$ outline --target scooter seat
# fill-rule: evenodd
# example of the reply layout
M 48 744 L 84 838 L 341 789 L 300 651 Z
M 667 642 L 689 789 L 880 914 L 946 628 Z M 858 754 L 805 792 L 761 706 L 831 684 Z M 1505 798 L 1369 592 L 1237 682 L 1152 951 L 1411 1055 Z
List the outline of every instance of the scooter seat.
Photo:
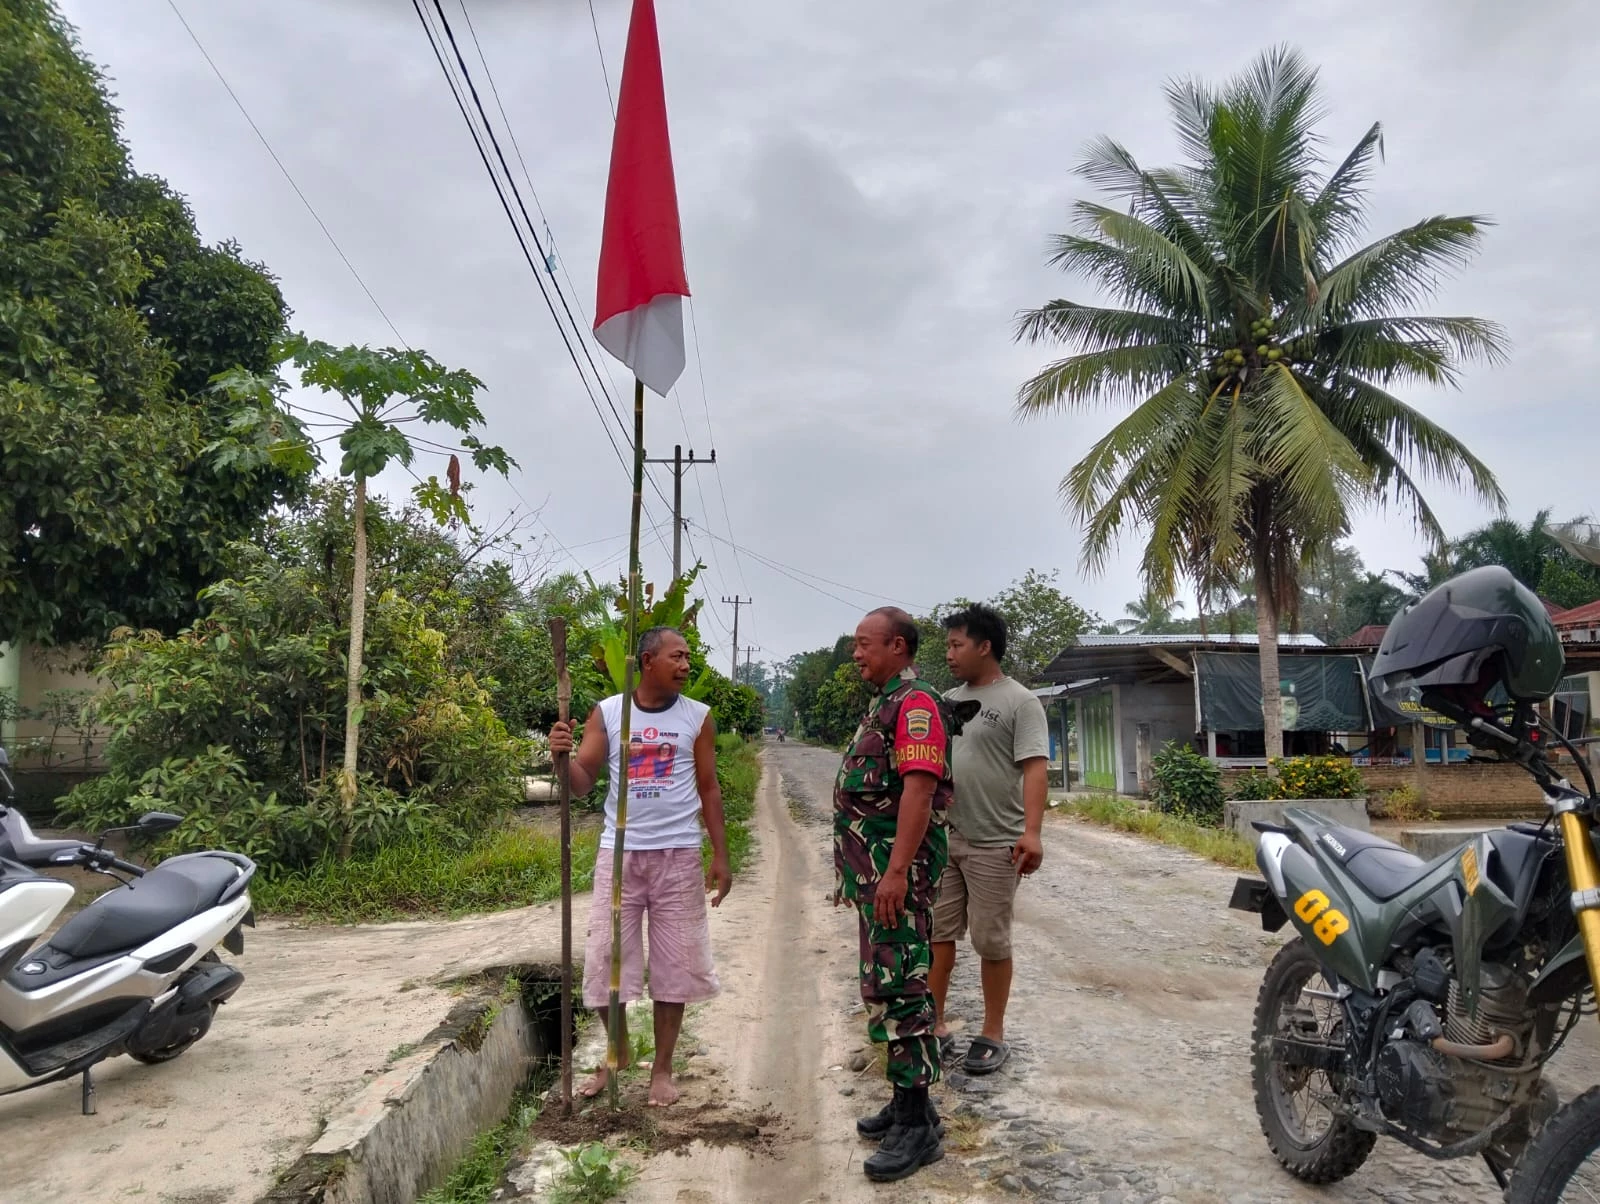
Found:
M 240 871 L 231 861 L 212 857 L 194 857 L 161 864 L 136 881 L 106 893 L 65 923 L 48 944 L 72 959 L 86 959 L 134 948 L 217 904 L 222 893 L 237 880 Z

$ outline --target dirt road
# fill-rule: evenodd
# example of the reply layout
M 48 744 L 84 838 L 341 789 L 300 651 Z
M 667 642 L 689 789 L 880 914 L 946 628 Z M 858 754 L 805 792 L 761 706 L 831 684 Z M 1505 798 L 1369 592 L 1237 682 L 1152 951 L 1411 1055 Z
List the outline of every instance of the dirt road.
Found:
M 1280 942 L 1225 906 L 1234 874 L 1184 853 L 1056 817 L 1046 825 L 1046 866 L 1021 888 L 1016 928 L 1018 979 L 1008 1022 L 1015 1052 L 1008 1068 L 990 1080 L 950 1077 L 941 1089 L 943 1110 L 954 1118 L 946 1161 L 897 1187 L 873 1189 L 860 1173 L 860 1158 L 871 1150 L 852 1136 L 851 1122 L 884 1098 L 879 1070 L 849 1070 L 865 1039 L 854 983 L 854 919 L 826 903 L 831 874 L 824 818 L 836 760 L 825 750 L 769 743 L 759 810 L 762 862 L 716 915 L 713 934 L 726 992 L 694 1020 L 704 1057 L 693 1060 L 696 1097 L 709 1089 L 782 1119 L 767 1152 L 737 1145 L 651 1160 L 628 1199 L 703 1204 L 724 1200 L 959 1200 L 988 1189 L 1104 1204 L 1274 1204 L 1304 1201 L 1483 1204 L 1500 1198 L 1481 1162 L 1437 1164 L 1385 1140 L 1355 1177 L 1326 1189 L 1304 1188 L 1281 1173 L 1260 1135 L 1250 1095 L 1248 1049 L 1251 1012 L 1263 968 Z M 1559 1086 L 1600 1081 L 1595 1045 L 1587 1036 L 1563 1052 Z M 958 967 L 951 1012 L 959 1026 L 981 1018 L 975 966 L 968 952 Z

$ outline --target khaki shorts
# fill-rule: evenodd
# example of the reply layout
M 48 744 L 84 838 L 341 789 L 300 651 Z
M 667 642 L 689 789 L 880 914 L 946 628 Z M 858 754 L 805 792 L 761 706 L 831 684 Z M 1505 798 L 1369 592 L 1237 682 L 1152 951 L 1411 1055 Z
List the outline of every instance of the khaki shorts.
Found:
M 949 832 L 949 862 L 941 878 L 933 913 L 933 942 L 957 942 L 970 930 L 973 948 L 982 960 L 1003 961 L 1012 957 L 1011 932 L 1014 899 L 1019 880 L 1009 848 L 980 848 L 972 846 L 952 828 Z

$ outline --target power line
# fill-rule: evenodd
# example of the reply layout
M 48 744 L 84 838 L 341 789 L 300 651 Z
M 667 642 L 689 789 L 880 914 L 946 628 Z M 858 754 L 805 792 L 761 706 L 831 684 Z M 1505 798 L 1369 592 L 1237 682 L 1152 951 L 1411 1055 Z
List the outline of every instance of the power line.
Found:
M 593 337 L 592 327 L 578 289 L 567 268 L 565 258 L 560 252 L 554 235 L 518 140 L 500 95 L 492 70 L 477 34 L 465 0 L 458 0 L 478 57 L 483 68 L 487 84 L 494 100 L 535 207 L 545 228 L 548 241 L 548 253 L 540 242 L 530 220 L 529 229 L 544 262 L 545 268 L 572 324 L 587 361 L 595 374 L 596 380 L 625 440 L 631 440 L 632 431 L 631 424 L 623 415 L 617 399 L 623 393 L 612 371 L 609 359 L 603 353 L 599 358 L 599 364 L 604 372 L 604 381 L 600 380 L 601 372 L 596 366 L 596 360 L 588 345 Z M 581 326 L 573 320 L 566 295 L 555 275 L 555 266 L 559 269 L 573 295 L 572 301 L 583 321 Z M 665 494 L 647 467 L 646 475 L 659 498 L 665 503 Z M 514 193 L 518 191 L 502 156 L 501 161 L 506 170 L 507 180 L 512 183 Z M 529 217 L 517 192 L 517 200 L 526 221 Z M 489 128 L 486 115 L 484 119 L 485 129 Z M 682 407 L 679 401 L 678 408 L 682 420 Z M 597 47 L 598 43 L 598 30 L 596 25 Z M 615 118 L 615 110 L 613 105 L 613 121 Z M 685 422 L 685 434 L 689 434 Z M 480 116 L 483 109 L 479 106 Z M 609 79 L 607 85 L 609 97 Z
M 616 108 L 598 27 L 593 0 L 589 0 L 589 10 L 602 72 L 605 83 L 607 97 L 614 121 L 616 117 Z
M 412 0 L 413 6 L 470 134 L 516 238 L 574 367 L 584 385 L 586 392 L 621 467 L 631 476 L 631 469 L 612 433 L 610 423 L 602 413 L 587 376 L 584 372 L 533 258 L 532 254 L 484 146 L 482 136 L 474 124 L 459 86 L 446 59 L 436 33 L 429 21 L 422 0 Z
M 708 394 L 706 389 L 703 358 L 698 337 L 697 319 L 692 298 L 690 297 L 688 307 L 703 409 L 708 431 L 708 438 L 714 446 L 715 440 L 709 408 Z M 733 548 L 736 568 L 740 574 L 741 584 L 745 584 L 742 566 L 739 559 L 739 547 L 733 542 L 734 534 L 731 522 L 731 513 L 728 503 L 720 468 L 715 471 L 730 543 Z
M 167 0 L 170 7 L 267 152 L 350 273 L 396 338 L 409 350 L 411 349 L 375 296 L 250 114 L 178 7 L 175 0 Z
M 893 602 L 917 613 L 930 614 L 934 608 L 925 606 L 832 580 L 782 563 L 746 547 L 735 547 L 736 551 L 742 552 L 763 565 L 817 592 L 853 607 L 861 604 L 841 597 L 811 583 L 817 580 L 882 602 Z M 727 543 L 733 548 L 732 541 L 724 539 L 705 527 L 699 528 L 712 540 Z
M 518 225 L 500 180 L 490 162 L 478 129 L 467 110 L 466 102 L 445 59 L 442 48 L 432 27 L 426 18 L 420 0 L 413 0 L 413 4 L 423 25 L 460 109 L 504 210 L 548 308 L 560 332 L 569 355 L 584 384 L 594 408 L 599 416 L 599 406 L 589 385 L 589 380 L 578 362 L 565 326 L 557 315 L 544 281 L 529 249 L 527 240 L 523 236 L 523 227 Z M 549 262 L 510 168 L 488 116 L 450 23 L 444 12 L 441 0 L 431 0 L 440 24 L 449 43 L 457 65 L 461 79 L 471 97 L 473 107 L 478 115 L 501 169 L 534 247 L 539 253 L 540 259 L 548 270 Z M 579 335 L 579 343 L 589 364 L 601 393 L 605 397 L 614 416 L 623 428 L 624 438 L 628 438 L 628 432 L 616 403 L 607 390 L 581 331 L 574 318 L 565 294 L 552 272 L 551 284 L 561 302 L 567 321 Z M 664 503 L 668 500 L 654 477 L 646 474 L 653 488 Z M 486 75 L 493 87 L 492 72 L 482 54 L 480 44 L 478 53 Z M 620 461 L 622 457 L 607 425 L 607 434 Z M 624 461 L 624 468 L 631 478 L 631 467 Z M 466 14 L 465 4 L 462 0 L 462 13 Z M 661 538 L 658 530 L 657 537 Z
M 228 80 L 174 0 L 168 0 L 169 6 L 178 20 L 257 138 L 340 259 L 376 311 L 401 345 L 410 350 L 411 346 L 399 330 L 329 228 L 250 113 Z M 508 477 L 508 482 L 518 498 L 572 562 L 583 568 L 582 564 L 560 540 L 552 528 L 526 500 Z M 424 29 L 429 31 L 430 41 L 443 69 L 445 64 L 432 37 L 432 32 L 424 20 Z M 440 450 L 454 454 L 454 450 L 417 437 L 416 442 L 427 444 Z M 616 537 L 602 539 L 574 546 L 580 547 L 609 542 Z M 659 524 L 651 523 L 651 530 L 659 536 Z M 406 467 L 413 479 L 420 481 L 415 472 Z M 340 417 L 337 421 L 342 426 L 346 421 Z M 451 79 L 446 67 L 447 83 Z M 332 419 L 334 415 L 320 415 Z M 618 451 L 613 440 L 613 450 Z M 452 82 L 452 94 L 456 93 Z M 401 419 L 398 421 L 409 421 L 412 419 Z M 329 440 L 318 440 L 319 444 Z M 419 10 L 419 17 L 425 15 Z M 467 116 L 463 108 L 463 117 Z M 307 411 L 313 413 L 321 413 L 317 411 Z M 319 423 L 306 425 L 324 425 Z M 618 456 L 621 461 L 620 450 Z
M 688 302 L 703 409 L 706 419 L 709 444 L 715 446 L 706 392 L 703 359 L 699 344 L 693 297 Z M 616 117 L 615 101 L 612 96 L 607 65 L 592 0 L 589 5 L 596 46 L 613 121 Z M 680 417 L 686 439 L 692 444 L 695 440 L 689 428 L 679 388 L 674 386 L 672 396 Z M 731 542 L 733 535 L 730 512 L 719 468 L 716 475 L 721 494 L 725 522 Z M 701 513 L 709 531 L 710 515 L 701 483 L 697 475 L 695 484 L 701 507 Z M 715 542 L 711 544 L 712 562 L 718 578 L 726 582 L 727 578 L 722 569 Z M 734 556 L 741 585 L 749 588 L 736 550 Z M 713 609 L 713 614 L 726 632 L 726 627 Z
M 615 399 L 600 380 L 601 373 L 589 348 L 589 344 L 583 333 L 588 327 L 587 314 L 582 327 L 574 319 L 564 291 L 554 277 L 551 259 L 556 258 L 554 240 L 552 235 L 550 253 L 546 253 L 524 205 L 519 191 L 482 107 L 451 29 L 438 0 L 434 0 L 435 8 L 439 10 L 440 18 L 461 67 L 462 74 L 472 92 L 474 102 L 478 109 L 514 196 L 526 222 L 545 267 L 560 298 L 568 320 L 579 335 L 579 343 L 583 348 L 585 357 L 599 384 L 625 437 L 632 433 Z M 514 130 L 501 100 L 493 74 L 477 35 L 465 0 L 458 0 L 487 82 L 526 182 L 540 215 L 548 231 L 548 219 L 544 213 Z M 613 378 L 612 389 L 620 393 Z M 578 306 L 581 314 L 584 310 L 580 299 Z M 561 261 L 564 276 L 565 272 L 564 261 Z M 605 375 L 610 376 L 609 365 Z M 573 284 L 568 275 L 568 284 Z

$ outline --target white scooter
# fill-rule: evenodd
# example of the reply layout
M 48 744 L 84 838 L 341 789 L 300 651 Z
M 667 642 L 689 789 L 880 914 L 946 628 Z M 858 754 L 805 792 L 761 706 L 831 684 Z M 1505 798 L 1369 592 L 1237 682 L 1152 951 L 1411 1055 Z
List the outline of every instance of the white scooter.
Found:
M 242 924 L 255 924 L 247 887 L 256 867 L 249 857 L 213 850 L 173 857 L 148 870 L 114 856 L 99 843 L 38 839 L 16 805 L 5 750 L 0 747 L 0 1095 L 82 1075 L 82 1113 L 94 1115 L 92 1066 L 123 1053 L 149 1065 L 175 1059 L 207 1033 L 216 1010 L 243 985 L 243 973 L 221 961 L 214 950 L 219 944 L 236 955 L 243 950 Z M 83 867 L 125 883 L 94 900 L 42 945 L 32 946 L 75 895 L 71 884 L 32 872 L 51 867 Z M 182 817 L 153 811 L 125 830 L 149 836 L 172 830 Z

